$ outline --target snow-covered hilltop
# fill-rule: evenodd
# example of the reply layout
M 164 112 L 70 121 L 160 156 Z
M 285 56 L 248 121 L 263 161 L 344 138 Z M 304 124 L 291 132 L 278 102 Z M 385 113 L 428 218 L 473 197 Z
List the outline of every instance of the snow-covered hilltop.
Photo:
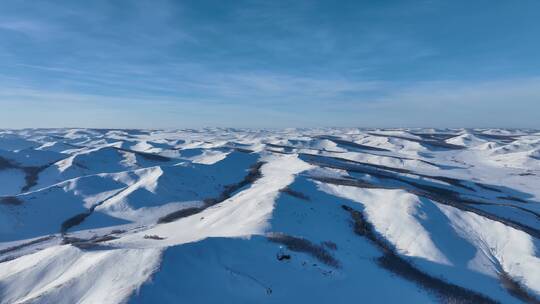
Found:
M 477 129 L 316 129 L 264 130 L 214 129 L 188 130 L 142 130 L 40 129 L 32 130 L 0 130 L 0 303 L 435 303 L 540 303 L 540 132 L 529 130 Z

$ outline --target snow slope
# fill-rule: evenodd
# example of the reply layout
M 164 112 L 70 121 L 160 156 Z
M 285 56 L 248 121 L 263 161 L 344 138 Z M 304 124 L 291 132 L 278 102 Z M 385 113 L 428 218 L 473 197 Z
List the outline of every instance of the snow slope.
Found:
M 64 129 L 0 130 L 0 303 L 352 303 L 540 303 L 540 132 L 532 130 L 477 129 L 306 129 L 262 130 L 209 128 L 194 130 L 118 130 Z

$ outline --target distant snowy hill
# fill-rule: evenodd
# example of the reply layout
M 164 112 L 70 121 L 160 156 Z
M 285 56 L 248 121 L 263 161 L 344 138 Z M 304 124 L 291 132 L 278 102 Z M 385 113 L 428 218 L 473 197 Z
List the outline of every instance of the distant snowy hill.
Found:
M 240 129 L 156 130 L 52 129 L 0 130 L 0 303 L 454 303 L 540 303 L 540 132 L 532 130 L 472 129 L 349 129 L 244 130 Z

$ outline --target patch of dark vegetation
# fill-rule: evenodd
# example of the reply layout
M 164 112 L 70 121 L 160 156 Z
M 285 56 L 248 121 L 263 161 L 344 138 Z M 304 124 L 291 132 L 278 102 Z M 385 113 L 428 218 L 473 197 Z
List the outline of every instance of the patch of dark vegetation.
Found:
M 449 150 L 461 150 L 467 148 L 464 146 L 446 143 L 444 140 L 424 139 L 422 140 L 418 139 L 401 136 L 395 135 L 382 134 L 374 133 L 368 133 L 369 135 L 381 137 L 394 138 L 418 143 L 422 145 L 427 148 L 433 147 L 437 148 L 441 148 Z
M 421 174 L 418 174 L 418 176 L 425 177 L 429 178 L 434 179 L 445 182 L 453 186 L 460 187 L 468 190 L 472 192 L 476 192 L 476 189 L 466 185 L 463 181 L 448 177 L 442 176 L 429 176 Z
M 69 229 L 82 223 L 86 218 L 92 214 L 93 210 L 93 209 L 84 212 L 76 215 L 62 222 L 60 231 L 63 236 Z
M 286 188 L 280 189 L 281 194 L 282 193 L 284 193 L 294 197 L 303 200 L 308 201 L 310 200 L 309 196 L 306 195 L 300 192 L 294 190 L 289 187 L 284 187 Z
M 22 170 L 25 175 L 25 185 L 21 188 L 21 193 L 29 191 L 32 187 L 36 185 L 39 178 L 39 174 L 44 170 L 50 166 L 56 162 L 54 162 L 41 166 L 23 166 L 13 161 L 8 160 L 4 158 L 0 157 L 0 170 L 5 169 L 9 169 L 9 168 Z
M 366 220 L 363 213 L 352 208 L 346 205 L 342 205 L 342 208 L 350 214 L 352 220 L 354 232 L 359 235 L 367 238 L 379 248 L 384 254 L 392 252 L 393 250 L 389 243 L 378 237 L 371 223 Z
M 0 264 L 10 261 L 14 260 L 18 258 L 15 254 L 14 256 L 10 256 L 2 259 L 0 259 Z
M 271 233 L 267 235 L 267 239 L 272 242 L 281 244 L 285 246 L 292 251 L 307 253 L 326 265 L 336 268 L 340 268 L 341 266 L 339 261 L 333 257 L 333 255 L 323 246 L 314 244 L 308 240 L 288 235 L 281 233 Z
M 113 195 L 97 203 L 92 206 L 87 210 L 72 217 L 62 222 L 60 229 L 60 233 L 61 233 L 63 238 L 66 238 L 66 234 L 68 230 L 76 226 L 81 224 L 85 219 L 92 215 L 95 209 L 111 198 L 117 195 L 121 194 L 129 188 L 125 186 L 125 188 Z
M 322 245 L 332 250 L 337 250 L 337 244 L 331 241 L 325 241 L 321 243 L 323 244 Z
M 158 236 L 159 235 L 144 235 L 144 237 L 142 238 L 146 239 L 161 240 L 167 239 L 166 238 Z
M 495 300 L 471 290 L 446 282 L 441 279 L 434 277 L 423 272 L 414 267 L 412 264 L 396 254 L 397 253 L 391 253 L 385 254 L 378 259 L 378 263 L 384 268 L 403 278 L 416 283 L 426 289 L 435 293 L 440 300 L 445 303 L 469 303 L 473 304 L 482 303 L 498 303 Z
M 422 137 L 422 138 L 427 140 L 444 141 L 454 137 L 459 136 L 459 134 L 451 133 L 421 133 L 411 132 L 411 134 L 417 136 Z
M 62 240 L 62 244 L 71 244 L 84 242 L 88 241 L 88 239 L 84 239 L 75 237 L 71 237 L 65 236 Z
M 290 151 L 291 150 L 297 149 L 296 147 L 287 145 L 274 144 L 270 143 L 265 143 L 265 144 L 267 147 L 278 148 L 286 149 Z
M 0 204 L 17 206 L 15 205 L 20 205 L 24 202 L 22 200 L 15 196 L 6 196 L 4 197 L 0 197 Z
M 336 178 L 320 176 L 314 176 L 309 178 L 311 178 L 311 179 L 325 183 L 333 184 L 337 185 L 357 187 L 359 188 L 378 189 L 393 189 L 393 187 L 387 187 L 380 185 L 375 185 L 371 183 L 365 182 L 361 180 L 345 178 Z
M 98 244 L 98 243 L 87 242 L 84 242 L 80 243 L 76 243 L 70 244 L 73 246 L 78 248 L 82 250 L 106 250 L 110 250 L 110 247 Z
M 8 169 L 12 168 L 16 168 L 9 160 L 0 156 L 0 170 Z
M 266 151 L 279 154 L 293 154 L 293 152 L 288 152 L 280 151 L 272 149 L 267 149 Z
M 52 235 L 48 235 L 50 236 L 47 236 L 40 238 L 21 244 L 10 247 L 3 249 L 0 250 L 0 254 L 4 254 L 18 250 L 23 248 L 53 239 L 56 236 Z
M 75 166 L 85 170 L 89 170 L 89 167 L 79 162 L 76 161 L 72 164 Z
M 264 162 L 258 162 L 249 169 L 248 173 L 243 180 L 238 183 L 231 185 L 226 185 L 223 191 L 218 197 L 214 198 L 209 198 L 204 200 L 204 205 L 200 207 L 193 207 L 179 210 L 168 214 L 158 219 L 157 223 L 159 224 L 172 222 L 176 220 L 196 214 L 201 212 L 207 208 L 222 202 L 227 199 L 231 197 L 235 192 L 244 187 L 254 182 L 262 176 L 262 174 L 260 170 Z
M 479 183 L 475 183 L 475 185 L 483 189 L 495 192 L 499 192 L 499 193 L 503 191 L 493 186 L 490 186 L 485 184 Z
M 87 239 L 80 238 L 74 237 L 68 237 L 64 236 L 62 242 L 62 244 L 70 244 L 81 249 L 89 249 L 93 248 L 97 245 L 96 244 L 117 239 L 118 238 L 110 234 L 106 234 L 108 235 L 98 236 L 96 235 L 91 238 Z
M 0 170 L 9 169 L 18 169 L 22 170 L 25 174 L 25 184 L 21 190 L 21 192 L 25 192 L 29 190 L 29 189 L 37 184 L 39 173 L 52 164 L 48 164 L 44 166 L 37 166 L 39 167 L 34 166 L 26 167 L 19 164 L 6 158 L 0 157 Z
M 178 219 L 190 216 L 198 213 L 204 210 L 206 208 L 202 207 L 189 207 L 191 208 L 187 208 L 175 211 L 164 216 L 158 219 L 158 224 L 167 223 L 172 222 Z
M 322 152 L 343 153 L 340 151 L 332 151 L 324 149 L 320 149 L 309 147 L 301 146 L 297 146 L 283 145 L 267 143 L 265 145 L 268 147 L 272 148 L 283 149 L 283 151 L 276 150 L 272 149 L 267 149 L 267 151 L 284 154 L 291 154 L 295 153 L 298 149 L 309 150 L 321 152 Z
M 75 144 L 66 142 L 62 142 L 62 144 L 63 144 L 70 147 L 77 149 L 89 148 L 87 147 L 89 146 Z M 62 137 L 59 137 L 55 136 L 55 138 L 63 140 L 64 139 L 66 138 Z
M 334 136 L 317 136 L 317 138 L 330 140 L 331 141 L 337 144 L 348 147 L 363 150 L 373 151 L 386 152 L 390 152 L 390 150 L 382 148 L 364 145 L 360 144 L 350 141 L 344 140 Z
M 533 211 L 523 207 L 511 205 L 505 205 L 503 206 L 508 207 L 521 210 L 522 211 L 530 214 L 534 216 L 539 220 L 540 220 L 540 213 Z
M 510 143 L 516 140 L 521 135 L 502 135 L 492 134 L 478 133 L 474 133 L 475 136 L 489 140 L 494 140 L 499 141 L 505 143 Z
M 504 200 L 508 200 L 517 202 L 522 203 L 528 203 L 527 201 L 516 197 L 510 196 L 499 196 L 496 198 Z
M 39 177 L 40 172 L 41 172 L 49 166 L 47 165 L 48 166 L 32 167 L 24 167 L 23 170 L 25 173 L 25 180 L 26 184 L 25 185 L 21 190 L 21 192 L 26 192 L 36 185 Z
M 110 234 L 107 235 L 101 236 L 100 236 L 93 238 L 92 237 L 92 242 L 95 243 L 99 243 L 114 240 L 118 238 Z
M 299 158 L 311 164 L 323 167 L 327 167 L 337 169 L 348 170 L 354 172 L 358 169 L 360 173 L 364 173 L 367 171 L 375 173 L 379 172 L 383 174 L 382 170 L 387 171 L 391 171 L 386 174 L 390 174 L 390 172 L 405 173 L 415 174 L 409 170 L 401 168 L 396 168 L 380 165 L 356 161 L 338 157 L 317 155 L 315 154 L 303 153 L 299 153 Z
M 512 295 L 517 298 L 526 303 L 535 304 L 540 304 L 540 300 L 530 293 L 522 286 L 509 275 L 505 271 L 499 270 L 499 275 L 498 273 L 499 280 L 505 289 Z
M 297 149 L 301 149 L 300 148 L 292 146 L 279 145 L 275 144 L 265 143 L 266 147 L 266 151 L 283 154 L 294 154 Z M 274 150 L 277 149 L 283 149 L 282 151 L 278 150 Z M 321 150 L 315 149 L 312 150 L 320 151 Z M 268 147 L 272 148 L 274 149 L 268 149 Z
M 156 154 L 143 152 L 131 150 L 129 149 L 115 147 L 115 149 L 121 151 L 135 154 L 136 155 L 140 156 L 148 160 L 154 161 L 165 162 L 171 161 L 171 158 Z
M 376 233 L 371 223 L 367 221 L 362 212 L 356 210 L 343 204 L 342 208 L 350 214 L 353 224 L 354 232 L 358 235 L 366 238 L 374 244 L 383 254 L 377 261 L 380 266 L 405 279 L 413 282 L 436 295 L 443 303 L 498 303 L 488 297 L 471 290 L 447 282 L 427 274 L 416 268 L 413 264 L 397 254 L 392 246 Z
M 230 185 L 225 185 L 224 190 L 218 198 L 213 199 L 205 200 L 205 202 L 208 207 L 214 205 L 223 201 L 229 198 L 237 191 L 253 183 L 257 180 L 262 177 L 261 168 L 266 162 L 258 162 L 249 168 L 248 174 L 243 178 L 243 180 L 238 183 Z

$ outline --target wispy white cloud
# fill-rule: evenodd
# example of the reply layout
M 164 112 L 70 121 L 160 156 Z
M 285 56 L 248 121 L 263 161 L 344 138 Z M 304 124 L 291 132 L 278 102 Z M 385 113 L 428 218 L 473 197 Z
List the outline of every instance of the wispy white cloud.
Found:
M 27 34 L 32 34 L 42 32 L 44 29 L 43 24 L 38 23 L 36 22 L 24 20 L 16 20 L 14 21 L 6 21 L 0 22 L 0 29 L 19 32 Z
M 395 106 L 401 103 L 405 103 L 410 106 L 423 107 L 467 107 L 469 110 L 480 106 L 486 110 L 496 107 L 517 108 L 535 105 L 540 108 L 540 77 L 479 81 L 424 81 L 415 83 L 401 88 L 392 94 L 379 100 L 391 106 Z
M 313 104 L 322 101 L 334 101 L 347 100 L 356 94 L 379 90 L 384 86 L 384 82 L 376 81 L 362 81 L 333 76 L 327 77 L 258 71 L 242 72 L 225 72 L 211 69 L 203 65 L 187 64 L 175 64 L 165 67 L 157 67 L 134 65 L 123 65 L 109 66 L 91 72 L 87 70 L 58 66 L 14 64 L 18 67 L 37 70 L 48 74 L 49 79 L 38 81 L 16 78 L 12 81 L 5 81 L 4 87 L 24 87 L 36 91 L 64 91 L 85 94 L 92 94 L 92 92 L 105 91 L 104 95 L 115 97 L 162 99 L 166 98 L 174 100 L 204 100 L 213 104 L 220 103 L 279 104 L 294 102 Z
M 424 127 L 429 126 L 452 127 L 516 127 L 539 128 L 537 117 L 540 112 L 540 77 L 530 77 L 487 81 L 435 81 L 394 84 L 388 88 L 385 92 L 369 98 L 358 97 L 357 101 L 348 101 L 341 104 L 342 108 L 354 113 L 368 113 L 367 117 L 363 117 L 359 125 L 378 126 L 383 125 L 387 126 Z
M 269 121 L 278 122 L 283 126 L 387 126 L 418 127 L 427 126 L 456 127 L 537 127 L 537 114 L 540 110 L 540 78 L 531 78 L 476 82 L 435 82 L 362 84 L 346 82 L 282 78 L 275 79 L 260 77 L 248 81 L 242 76 L 230 76 L 236 82 L 232 85 L 229 78 L 213 84 L 206 83 L 198 88 L 202 90 L 213 90 L 212 94 L 194 97 L 162 95 L 145 95 L 137 94 L 116 96 L 55 91 L 22 87 L 3 88 L 0 92 L 0 106 L 24 109 L 20 114 L 30 109 L 38 109 L 44 117 L 63 115 L 80 119 L 70 119 L 86 126 L 94 124 L 118 127 L 123 124 L 136 127 L 137 122 L 144 126 L 165 127 L 200 125 L 240 125 L 250 127 L 270 127 Z M 18 115 L 4 111 L 0 116 L 0 121 L 8 122 Z M 240 98 L 261 98 L 266 100 L 250 102 L 235 102 Z M 349 90 L 356 90 L 350 99 L 341 98 L 340 94 Z M 112 124 L 102 119 L 112 116 L 111 112 L 120 117 Z M 296 102 L 302 98 L 315 99 L 307 102 Z M 164 115 L 163 119 L 153 120 L 160 114 Z M 271 91 L 274 97 L 270 98 L 266 91 Z M 313 89 L 312 95 L 308 95 L 309 88 Z M 371 94 L 371 90 L 377 90 L 377 94 Z M 260 95 L 254 95 L 261 89 Z M 37 122 L 45 118 L 36 118 Z M 275 100 L 270 103 L 267 98 Z

